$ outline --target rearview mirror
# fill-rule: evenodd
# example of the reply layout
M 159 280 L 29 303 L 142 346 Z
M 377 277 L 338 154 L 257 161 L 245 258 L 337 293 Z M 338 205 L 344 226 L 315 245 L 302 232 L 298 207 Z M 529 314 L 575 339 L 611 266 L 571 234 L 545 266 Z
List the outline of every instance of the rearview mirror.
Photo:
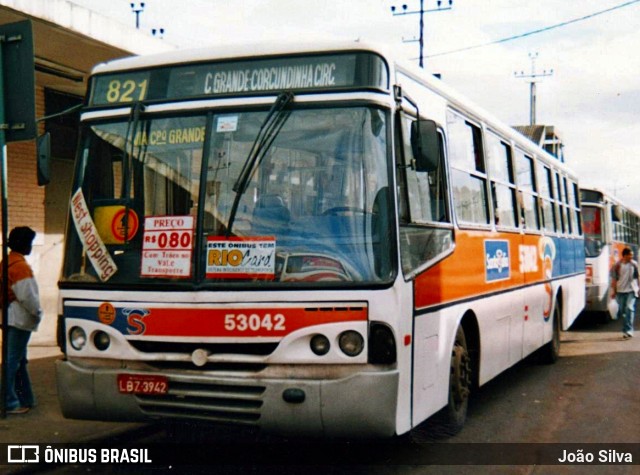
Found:
M 431 120 L 419 119 L 411 123 L 411 144 L 415 162 L 415 170 L 419 172 L 430 172 L 437 169 L 440 155 L 440 143 L 438 139 L 437 127 L 435 122 Z
M 37 137 L 37 180 L 40 187 L 50 183 L 50 173 L 51 151 L 51 143 L 50 134 L 48 132 Z

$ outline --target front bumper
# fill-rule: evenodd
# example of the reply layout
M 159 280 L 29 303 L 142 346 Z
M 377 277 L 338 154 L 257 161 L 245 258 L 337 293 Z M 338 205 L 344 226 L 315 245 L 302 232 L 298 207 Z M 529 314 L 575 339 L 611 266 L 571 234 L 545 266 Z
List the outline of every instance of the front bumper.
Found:
M 146 374 L 140 371 L 77 364 L 72 360 L 58 360 L 56 364 L 58 390 L 62 411 L 65 417 L 79 419 L 119 421 L 146 421 L 162 419 L 193 419 L 212 422 L 251 425 L 270 433 L 330 436 L 392 436 L 396 431 L 396 419 L 399 375 L 397 370 L 371 370 L 356 372 L 334 379 L 305 379 L 295 376 L 295 371 L 291 369 L 292 377 L 272 378 L 226 376 L 175 371 L 151 372 L 147 374 L 163 374 L 169 378 L 169 393 L 163 396 L 122 394 L 117 389 L 117 374 Z M 303 401 L 287 402 L 284 398 L 285 391 L 292 389 L 305 396 Z

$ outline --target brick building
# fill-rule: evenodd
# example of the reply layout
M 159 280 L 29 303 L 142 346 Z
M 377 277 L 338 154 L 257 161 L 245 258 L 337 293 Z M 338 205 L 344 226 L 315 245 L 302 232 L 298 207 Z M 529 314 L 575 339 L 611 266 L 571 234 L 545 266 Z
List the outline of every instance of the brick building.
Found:
M 28 20 L 32 23 L 34 47 L 36 118 L 42 118 L 63 111 L 81 102 L 86 89 L 89 72 L 95 64 L 124 56 L 160 52 L 175 48 L 164 41 L 102 16 L 66 0 L 0 0 L 0 25 Z M 77 139 L 78 114 L 37 121 L 39 133 L 46 131 L 51 132 L 52 154 L 51 183 L 45 187 L 38 187 L 36 175 L 36 141 L 12 142 L 7 146 L 8 164 L 8 228 L 25 224 L 38 232 L 30 260 L 39 283 L 46 320 L 32 339 L 33 344 L 49 343 L 55 340 L 55 328 L 57 316 L 57 282 L 61 266 L 64 233 Z

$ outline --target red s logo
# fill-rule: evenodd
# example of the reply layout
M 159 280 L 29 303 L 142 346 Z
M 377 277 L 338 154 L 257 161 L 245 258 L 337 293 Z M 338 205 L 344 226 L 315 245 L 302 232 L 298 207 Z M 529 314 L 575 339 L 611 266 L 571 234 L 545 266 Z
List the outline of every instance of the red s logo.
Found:
M 129 334 L 134 335 L 140 335 L 144 334 L 146 330 L 146 326 L 143 320 L 150 312 L 145 309 L 136 309 L 126 308 L 122 310 L 123 314 L 127 317 L 127 322 L 128 326 L 127 330 Z

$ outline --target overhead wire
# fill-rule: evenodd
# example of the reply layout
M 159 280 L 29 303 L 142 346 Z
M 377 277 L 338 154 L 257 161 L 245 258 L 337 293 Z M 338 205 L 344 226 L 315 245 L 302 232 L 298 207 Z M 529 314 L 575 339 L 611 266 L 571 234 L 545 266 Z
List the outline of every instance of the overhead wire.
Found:
M 542 28 L 496 40 L 481 44 L 469 46 L 442 52 L 424 56 L 427 58 L 432 58 L 471 50 L 515 40 L 541 33 L 579 22 L 616 10 L 638 3 L 640 0 L 631 0 L 624 3 L 599 11 L 577 18 Z M 419 58 L 411 58 L 415 60 Z

